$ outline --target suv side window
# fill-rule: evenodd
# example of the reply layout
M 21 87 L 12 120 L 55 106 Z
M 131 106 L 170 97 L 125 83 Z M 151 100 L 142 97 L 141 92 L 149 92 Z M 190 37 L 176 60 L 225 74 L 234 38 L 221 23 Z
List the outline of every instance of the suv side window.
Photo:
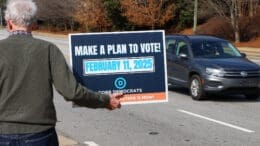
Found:
M 167 53 L 174 54 L 175 54 L 176 41 L 177 40 L 170 38 L 166 40 L 166 49 Z
M 181 54 L 187 54 L 185 55 L 189 56 L 188 48 L 188 44 L 184 41 L 179 41 L 176 48 L 176 56 L 179 56 Z
M 221 47 L 223 47 L 223 53 L 227 55 L 233 56 L 234 50 L 230 49 L 231 47 L 227 45 L 229 44 L 225 43 L 221 43 Z

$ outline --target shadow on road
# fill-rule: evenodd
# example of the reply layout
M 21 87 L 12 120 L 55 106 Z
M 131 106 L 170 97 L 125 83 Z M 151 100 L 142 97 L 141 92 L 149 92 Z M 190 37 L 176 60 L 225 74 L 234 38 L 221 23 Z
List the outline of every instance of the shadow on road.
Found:
M 244 96 L 239 94 L 237 95 L 231 94 L 233 95 L 229 94 L 221 94 L 217 95 L 215 94 L 212 94 L 208 95 L 208 100 L 219 102 L 260 102 L 260 101 L 259 97 L 258 99 L 248 99 Z
M 189 94 L 189 90 L 186 88 L 178 87 L 174 87 L 172 86 L 167 89 L 170 91 L 171 91 L 175 92 L 189 96 L 191 96 Z
M 200 99 L 200 103 L 202 101 L 208 101 L 225 102 L 260 102 L 260 98 L 251 100 L 249 99 L 248 99 L 242 95 L 226 94 L 221 94 L 217 93 L 219 94 L 207 94 L 206 97 L 208 98 L 201 100 Z M 169 87 L 169 91 L 176 92 L 190 97 L 189 90 L 187 88 L 177 87 Z

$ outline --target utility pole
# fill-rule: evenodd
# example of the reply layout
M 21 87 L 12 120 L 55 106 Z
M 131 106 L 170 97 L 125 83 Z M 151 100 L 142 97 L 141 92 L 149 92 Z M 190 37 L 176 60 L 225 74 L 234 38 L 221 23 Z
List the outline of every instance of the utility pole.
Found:
M 195 34 L 197 27 L 197 21 L 198 7 L 198 0 L 194 0 L 194 17 L 193 21 L 194 19 L 193 26 L 193 34 Z
M 3 26 L 3 21 L 2 12 L 2 8 L 0 6 L 0 24 L 2 28 Z
M 4 23 L 3 25 L 4 21 L 3 14 L 3 9 L 5 8 L 6 0 L 0 0 L 0 27 L 3 27 Z

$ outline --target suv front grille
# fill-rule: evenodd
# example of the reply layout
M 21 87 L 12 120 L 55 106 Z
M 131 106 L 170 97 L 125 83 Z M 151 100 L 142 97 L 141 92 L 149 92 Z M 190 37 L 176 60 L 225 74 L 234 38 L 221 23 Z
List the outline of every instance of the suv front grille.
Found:
M 224 77 L 229 78 L 254 78 L 259 77 L 260 79 L 260 71 L 256 70 L 252 71 L 232 71 L 228 70 L 230 71 L 225 71 Z

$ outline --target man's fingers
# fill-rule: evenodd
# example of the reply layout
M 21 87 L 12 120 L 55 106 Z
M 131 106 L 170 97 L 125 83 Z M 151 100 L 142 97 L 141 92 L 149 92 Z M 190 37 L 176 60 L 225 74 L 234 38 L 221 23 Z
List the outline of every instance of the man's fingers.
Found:
M 117 108 L 121 108 L 121 104 L 119 100 L 114 100 L 112 101 L 111 102 L 109 108 L 111 110 L 113 110 Z
M 124 94 L 125 93 L 113 93 L 113 96 L 118 99 L 122 98 Z
M 117 108 L 121 108 L 120 98 L 122 98 L 124 94 L 120 92 L 118 93 L 116 93 L 110 94 L 110 102 L 108 108 L 111 110 L 113 110 Z
M 121 107 L 121 103 L 119 103 L 117 107 L 118 108 L 120 109 Z

